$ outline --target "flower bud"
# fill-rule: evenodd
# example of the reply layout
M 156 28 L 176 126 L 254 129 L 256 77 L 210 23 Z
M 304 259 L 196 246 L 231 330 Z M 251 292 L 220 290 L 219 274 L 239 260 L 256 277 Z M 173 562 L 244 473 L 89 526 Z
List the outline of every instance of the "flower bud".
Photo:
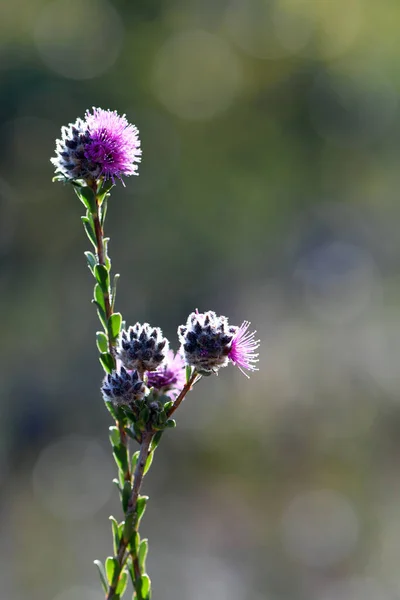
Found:
M 156 327 L 154 328 L 147 323 L 142 324 L 136 323 L 134 326 L 121 332 L 118 348 L 118 357 L 127 370 L 136 369 L 141 372 L 146 371 L 155 371 L 164 361 L 169 348 L 168 340 L 164 338 L 161 329 Z
M 137 371 L 128 372 L 123 366 L 119 373 L 114 370 L 111 374 L 107 374 L 104 379 L 101 390 L 105 401 L 110 401 L 118 405 L 131 405 L 145 397 L 147 389 L 143 381 L 141 381 L 137 372 Z
M 182 350 L 186 364 L 195 367 L 200 374 L 209 375 L 216 372 L 222 367 L 227 366 L 233 338 L 238 328 L 229 326 L 228 319 L 223 316 L 217 316 L 212 310 L 205 313 L 192 312 L 189 316 L 186 325 L 182 325 L 178 329 L 179 338 L 182 345 Z

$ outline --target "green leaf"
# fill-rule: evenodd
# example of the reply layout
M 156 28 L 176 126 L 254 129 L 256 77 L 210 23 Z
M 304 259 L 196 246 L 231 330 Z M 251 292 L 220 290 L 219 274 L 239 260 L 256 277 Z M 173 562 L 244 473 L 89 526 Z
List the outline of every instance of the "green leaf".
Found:
M 109 289 L 109 272 L 107 268 L 103 265 L 98 264 L 95 266 L 94 273 L 95 277 L 99 284 L 103 292 L 108 293 Z
M 146 462 L 143 475 L 144 474 L 145 476 L 146 474 L 150 468 L 153 461 L 154 454 L 152 451 L 148 456 Z
M 78 188 L 76 187 L 74 188 L 77 195 L 81 201 L 87 209 L 91 214 L 95 214 L 97 210 L 95 194 L 91 188 L 87 186 L 82 186 Z
M 108 204 L 108 199 L 105 194 L 104 198 L 103 196 L 101 211 L 100 223 L 103 228 L 104 224 L 107 212 Z
M 105 400 L 105 405 L 110 414 L 113 418 L 114 420 L 118 420 L 117 414 L 116 413 L 117 407 L 113 405 L 111 401 Z
M 140 536 L 138 532 L 136 530 L 131 537 L 130 542 L 130 544 L 131 548 L 135 555 L 139 555 L 138 554 L 140 543 Z
M 96 305 L 101 307 L 103 310 L 105 316 L 105 302 L 104 293 L 100 285 L 101 284 L 96 283 L 94 289 L 94 299 L 96 303 Z
M 99 182 L 97 189 L 97 196 L 100 204 L 101 202 L 104 197 L 105 196 L 110 194 L 110 190 L 114 187 L 115 184 L 109 179 L 103 179 L 103 180 Z
M 192 372 L 193 368 L 187 364 L 185 372 L 186 374 L 186 383 L 188 383 L 192 375 Z
M 134 514 L 130 513 L 127 517 L 124 524 L 123 533 L 123 538 L 126 542 L 130 541 L 133 532 L 134 524 Z
M 105 263 L 106 267 L 110 272 L 111 266 L 111 261 L 108 254 L 108 245 L 110 238 L 104 238 L 103 243 L 104 254 L 105 258 Z
M 92 273 L 93 275 L 94 273 L 94 267 L 96 266 L 97 262 L 96 255 L 89 251 L 84 252 L 84 253 L 86 257 L 88 266 Z
M 105 562 L 105 570 L 107 578 L 108 583 L 111 584 L 114 580 L 114 578 L 118 572 L 119 568 L 118 560 L 116 558 L 112 557 L 108 557 Z
M 176 426 L 176 421 L 173 419 L 168 419 L 165 424 L 166 427 L 169 428 L 175 428 Z
M 106 577 L 106 573 L 103 565 L 101 561 L 99 560 L 95 560 L 94 563 L 97 567 L 99 572 L 101 583 L 104 591 L 106 594 L 108 590 L 108 586 Z
M 105 330 L 107 329 L 107 320 L 106 316 L 105 311 L 101 305 L 95 300 L 93 298 L 92 302 L 96 305 L 97 309 L 97 313 L 100 321 L 103 326 L 104 326 Z
M 115 274 L 113 280 L 112 293 L 111 300 L 112 298 L 111 306 L 112 310 L 114 310 L 115 302 L 116 299 L 117 285 L 120 275 L 119 274 Z
M 139 496 L 136 506 L 137 524 L 138 525 L 145 512 L 147 502 L 149 498 L 148 496 Z
M 138 554 L 138 558 L 141 571 L 145 571 L 145 567 L 146 559 L 148 551 L 148 539 L 143 539 L 140 543 Z
M 122 317 L 121 313 L 115 313 L 110 316 L 110 317 L 108 321 L 108 330 L 110 338 L 113 340 L 117 339 L 119 335 L 121 329 Z
M 150 414 L 150 412 L 147 406 L 144 406 L 140 412 L 139 415 L 139 419 L 144 422 L 143 423 L 147 424 Z
M 122 473 L 126 474 L 128 470 L 128 455 L 127 448 L 121 444 L 122 445 L 113 446 L 113 455 L 119 469 Z
M 112 516 L 108 517 L 111 521 L 113 536 L 113 542 L 114 554 L 117 555 L 120 540 L 119 529 L 119 525 L 115 518 Z
M 120 434 L 119 429 L 115 426 L 110 426 L 109 429 L 109 435 L 110 441 L 113 447 L 115 446 L 119 446 L 121 440 L 120 439 Z
M 123 595 L 126 589 L 128 581 L 128 573 L 125 571 L 123 571 L 120 576 L 118 584 L 116 589 L 116 593 L 120 596 Z
M 100 354 L 99 359 L 106 373 L 111 373 L 115 368 L 115 363 L 113 358 L 111 354 L 107 352 L 104 352 Z
M 131 484 L 129 481 L 125 481 L 125 482 L 122 494 L 122 502 L 123 512 L 126 513 L 128 508 L 128 506 L 132 491 Z
M 151 581 L 148 575 L 144 573 L 141 577 L 141 594 L 143 598 L 143 600 L 149 600 L 151 596 Z
M 108 350 L 108 339 L 105 333 L 103 332 L 98 331 L 97 333 L 96 331 L 96 339 L 97 347 L 100 353 L 106 353 Z
M 93 245 L 96 250 L 97 248 L 97 242 L 95 232 L 92 224 L 89 218 L 85 216 L 81 218 L 82 222 L 87 235 L 89 239 Z
M 136 451 L 132 456 L 131 463 L 131 467 L 132 473 L 135 471 L 139 456 L 140 452 L 138 451 Z
M 154 451 L 157 447 L 161 439 L 162 435 L 163 432 L 161 430 L 154 435 L 151 446 L 150 450 L 153 454 Z
M 173 407 L 174 403 L 173 401 L 169 401 L 165 403 L 163 407 L 165 413 L 167 414 L 172 407 Z

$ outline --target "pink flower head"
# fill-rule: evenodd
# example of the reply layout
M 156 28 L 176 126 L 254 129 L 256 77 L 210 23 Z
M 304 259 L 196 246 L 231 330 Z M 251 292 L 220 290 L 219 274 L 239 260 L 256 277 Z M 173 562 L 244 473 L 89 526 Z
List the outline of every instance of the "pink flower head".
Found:
M 185 364 L 182 356 L 178 353 L 174 354 L 173 350 L 168 350 L 165 362 L 155 371 L 148 372 L 148 378 L 147 383 L 148 387 L 152 387 L 161 392 L 174 397 L 181 391 L 186 381 L 185 368 Z
M 120 180 L 122 176 L 137 175 L 137 164 L 141 159 L 140 141 L 138 135 L 138 129 L 128 122 L 125 115 L 121 116 L 115 111 L 93 108 L 92 112 L 86 111 L 85 122 L 89 135 L 89 141 L 85 146 L 85 157 L 89 161 L 100 166 L 102 176 L 113 181 L 116 176 Z
M 245 376 L 250 377 L 243 369 L 251 371 L 259 370 L 254 366 L 258 361 L 258 353 L 254 352 L 259 348 L 260 341 L 255 339 L 256 331 L 250 333 L 248 330 L 251 323 L 245 320 L 237 330 L 237 331 L 233 339 L 230 351 L 228 357 L 241 371 Z

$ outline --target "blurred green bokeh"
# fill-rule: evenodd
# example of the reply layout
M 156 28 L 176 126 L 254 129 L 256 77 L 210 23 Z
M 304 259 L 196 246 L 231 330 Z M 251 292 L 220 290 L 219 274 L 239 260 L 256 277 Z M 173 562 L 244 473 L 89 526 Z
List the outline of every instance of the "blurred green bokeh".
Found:
M 144 152 L 139 176 L 114 189 L 106 221 L 114 272 L 121 272 L 117 306 L 129 323 L 144 320 L 161 327 L 177 350 L 176 328 L 195 307 L 227 315 L 235 325 L 249 318 L 262 340 L 260 370 L 248 380 L 232 367 L 203 382 L 188 397 L 177 416 L 178 428 L 166 434 L 144 488 L 152 498 L 142 528 L 150 540 L 149 568 L 156 600 L 217 598 L 221 600 L 391 600 L 400 597 L 400 406 L 400 253 L 398 188 L 400 183 L 399 43 L 400 2 L 367 0 L 114 0 L 17 0 L 0 6 L 0 134 L 0 303 L 2 315 L 0 477 L 0 563 L 1 599 L 13 600 L 95 600 L 102 597 L 92 560 L 112 553 L 108 514 L 119 516 L 107 435 L 109 420 L 98 391 L 102 374 L 95 347 L 96 315 L 90 301 L 93 285 L 82 254 L 88 245 L 79 221 L 82 208 L 70 187 L 52 183 L 51 157 L 61 128 L 93 106 L 116 109 L 139 127 Z

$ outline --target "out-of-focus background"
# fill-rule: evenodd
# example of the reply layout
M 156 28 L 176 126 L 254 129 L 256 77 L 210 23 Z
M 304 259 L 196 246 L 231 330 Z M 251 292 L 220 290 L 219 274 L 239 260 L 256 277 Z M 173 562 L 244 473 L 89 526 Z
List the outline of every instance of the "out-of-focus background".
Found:
M 113 190 L 107 223 L 114 272 L 122 273 L 117 304 L 129 324 L 144 320 L 161 327 L 177 349 L 176 329 L 196 307 L 227 315 L 234 325 L 250 319 L 262 341 L 260 370 L 248 380 L 233 366 L 199 384 L 177 414 L 178 428 L 166 434 L 143 490 L 152 497 L 141 529 L 151 540 L 148 564 L 156 600 L 392 600 L 400 598 L 400 212 L 399 1 L 365 0 L 21 0 L 3 1 L 0 14 L 0 304 L 1 308 L 0 575 L 2 600 L 96 600 L 103 597 L 92 560 L 111 554 L 110 514 L 120 515 L 107 436 L 110 419 L 98 392 L 102 374 L 93 337 L 98 325 L 91 298 L 93 284 L 82 253 L 89 247 L 79 221 L 83 208 L 69 187 L 53 184 L 50 160 L 61 128 L 93 106 L 116 109 L 139 127 L 143 148 L 140 176 Z

